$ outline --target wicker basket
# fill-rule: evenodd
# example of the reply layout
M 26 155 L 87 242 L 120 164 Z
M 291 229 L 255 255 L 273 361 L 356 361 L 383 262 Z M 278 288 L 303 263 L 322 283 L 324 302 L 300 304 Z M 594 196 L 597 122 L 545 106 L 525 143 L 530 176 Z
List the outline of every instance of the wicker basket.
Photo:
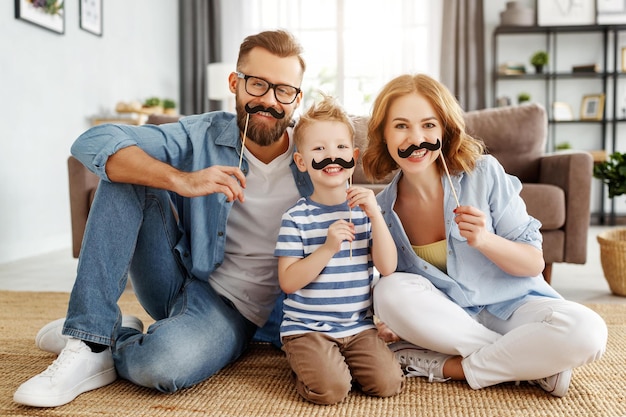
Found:
M 610 229 L 597 235 L 597 239 L 600 246 L 600 253 L 601 263 L 604 273 L 606 279 L 612 292 L 617 295 L 626 296 L 626 228 Z

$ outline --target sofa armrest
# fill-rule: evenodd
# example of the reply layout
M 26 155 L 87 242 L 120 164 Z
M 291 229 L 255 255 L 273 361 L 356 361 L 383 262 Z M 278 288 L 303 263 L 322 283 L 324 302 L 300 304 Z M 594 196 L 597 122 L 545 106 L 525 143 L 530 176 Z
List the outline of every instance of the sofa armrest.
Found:
M 91 172 L 78 160 L 71 155 L 68 159 L 68 174 L 72 235 L 72 251 L 75 258 L 79 257 L 80 250 L 92 199 L 99 182 L 98 176 Z
M 586 263 L 587 249 L 587 237 L 590 220 L 590 202 L 593 161 L 592 157 L 589 153 L 581 151 L 574 151 L 570 152 L 561 152 L 542 156 L 540 160 L 540 173 L 539 182 L 545 184 L 551 184 L 559 187 L 565 191 L 566 219 L 563 227 L 565 235 L 564 262 L 582 264 Z

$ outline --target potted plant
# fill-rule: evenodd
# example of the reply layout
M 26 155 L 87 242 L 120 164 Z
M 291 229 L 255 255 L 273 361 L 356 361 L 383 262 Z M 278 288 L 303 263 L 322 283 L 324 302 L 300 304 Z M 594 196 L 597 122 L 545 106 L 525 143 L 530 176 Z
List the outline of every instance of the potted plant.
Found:
M 548 56 L 547 52 L 543 51 L 536 51 L 532 56 L 530 61 L 533 66 L 535 67 L 536 73 L 542 73 L 543 71 L 543 67 L 548 64 Z
M 600 233 L 597 237 L 600 247 L 600 252 L 601 262 L 605 277 L 612 292 L 617 295 L 626 296 L 626 228 L 615 228 Z M 626 194 L 626 154 L 618 152 L 613 152 L 607 160 L 593 166 L 593 176 L 601 181 L 608 186 L 609 199 Z
M 157 97 L 150 97 L 145 100 L 142 107 L 142 112 L 146 114 L 159 114 L 163 113 L 163 107 L 161 99 Z
M 176 104 L 174 100 L 165 98 L 167 99 L 163 99 L 162 103 L 163 105 L 164 113 L 168 115 L 175 115 L 176 113 L 175 108 L 176 110 Z
M 555 147 L 556 150 L 559 151 L 571 150 L 572 148 L 571 144 L 569 142 L 565 141 L 566 142 L 561 142 L 556 144 Z
M 522 104 L 526 102 L 530 101 L 531 97 L 530 94 L 529 94 L 525 92 L 522 92 L 518 94 L 517 99 L 518 100 L 518 104 Z

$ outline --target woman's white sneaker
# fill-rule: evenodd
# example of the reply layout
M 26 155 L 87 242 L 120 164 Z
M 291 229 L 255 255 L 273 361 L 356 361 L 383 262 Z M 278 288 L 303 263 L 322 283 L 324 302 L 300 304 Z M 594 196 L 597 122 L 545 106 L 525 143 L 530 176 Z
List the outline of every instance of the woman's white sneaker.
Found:
M 540 386 L 544 390 L 552 395 L 556 397 L 564 397 L 567 393 L 571 381 L 572 375 L 572 370 L 567 370 L 557 374 L 541 379 L 533 381 L 530 381 L 531 384 L 535 384 Z
M 446 360 L 453 356 L 432 351 L 417 346 L 405 341 L 388 344 L 389 349 L 393 352 L 404 371 L 407 377 L 416 376 L 427 377 L 429 382 L 444 382 L 450 379 L 443 376 L 443 366 Z
M 16 403 L 37 407 L 56 407 L 70 402 L 82 393 L 105 386 L 115 381 L 117 377 L 110 347 L 99 353 L 95 353 L 80 339 L 69 338 L 57 359 L 43 372 L 23 383 L 16 391 L 13 398 Z

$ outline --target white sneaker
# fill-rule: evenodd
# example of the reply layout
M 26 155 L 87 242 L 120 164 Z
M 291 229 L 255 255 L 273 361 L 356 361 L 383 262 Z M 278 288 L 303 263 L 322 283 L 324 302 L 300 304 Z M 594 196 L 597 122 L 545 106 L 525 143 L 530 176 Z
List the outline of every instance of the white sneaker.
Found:
M 16 403 L 37 407 L 56 407 L 70 402 L 84 392 L 102 387 L 115 381 L 117 377 L 110 347 L 99 353 L 95 353 L 80 339 L 69 338 L 66 345 L 56 360 L 43 372 L 23 383 L 16 391 L 13 398 Z
M 445 382 L 450 378 L 444 378 L 443 371 L 443 366 L 446 360 L 452 357 L 452 355 L 443 354 L 422 348 L 405 341 L 389 344 L 389 348 L 395 355 L 400 364 L 404 370 L 406 377 L 416 376 L 427 377 L 429 382 Z
M 49 323 L 40 329 L 36 336 L 35 341 L 36 346 L 40 349 L 49 352 L 54 353 L 58 355 L 64 348 L 69 338 L 69 336 L 62 334 L 62 329 L 66 318 L 60 318 Z M 122 327 L 128 327 L 143 332 L 143 324 L 141 320 L 134 316 L 126 315 L 122 317 Z
M 541 379 L 533 381 L 528 381 L 534 385 L 538 385 L 544 390 L 552 395 L 556 397 L 564 397 L 567 393 L 570 383 L 572 376 L 572 370 L 567 370 L 560 373 Z

